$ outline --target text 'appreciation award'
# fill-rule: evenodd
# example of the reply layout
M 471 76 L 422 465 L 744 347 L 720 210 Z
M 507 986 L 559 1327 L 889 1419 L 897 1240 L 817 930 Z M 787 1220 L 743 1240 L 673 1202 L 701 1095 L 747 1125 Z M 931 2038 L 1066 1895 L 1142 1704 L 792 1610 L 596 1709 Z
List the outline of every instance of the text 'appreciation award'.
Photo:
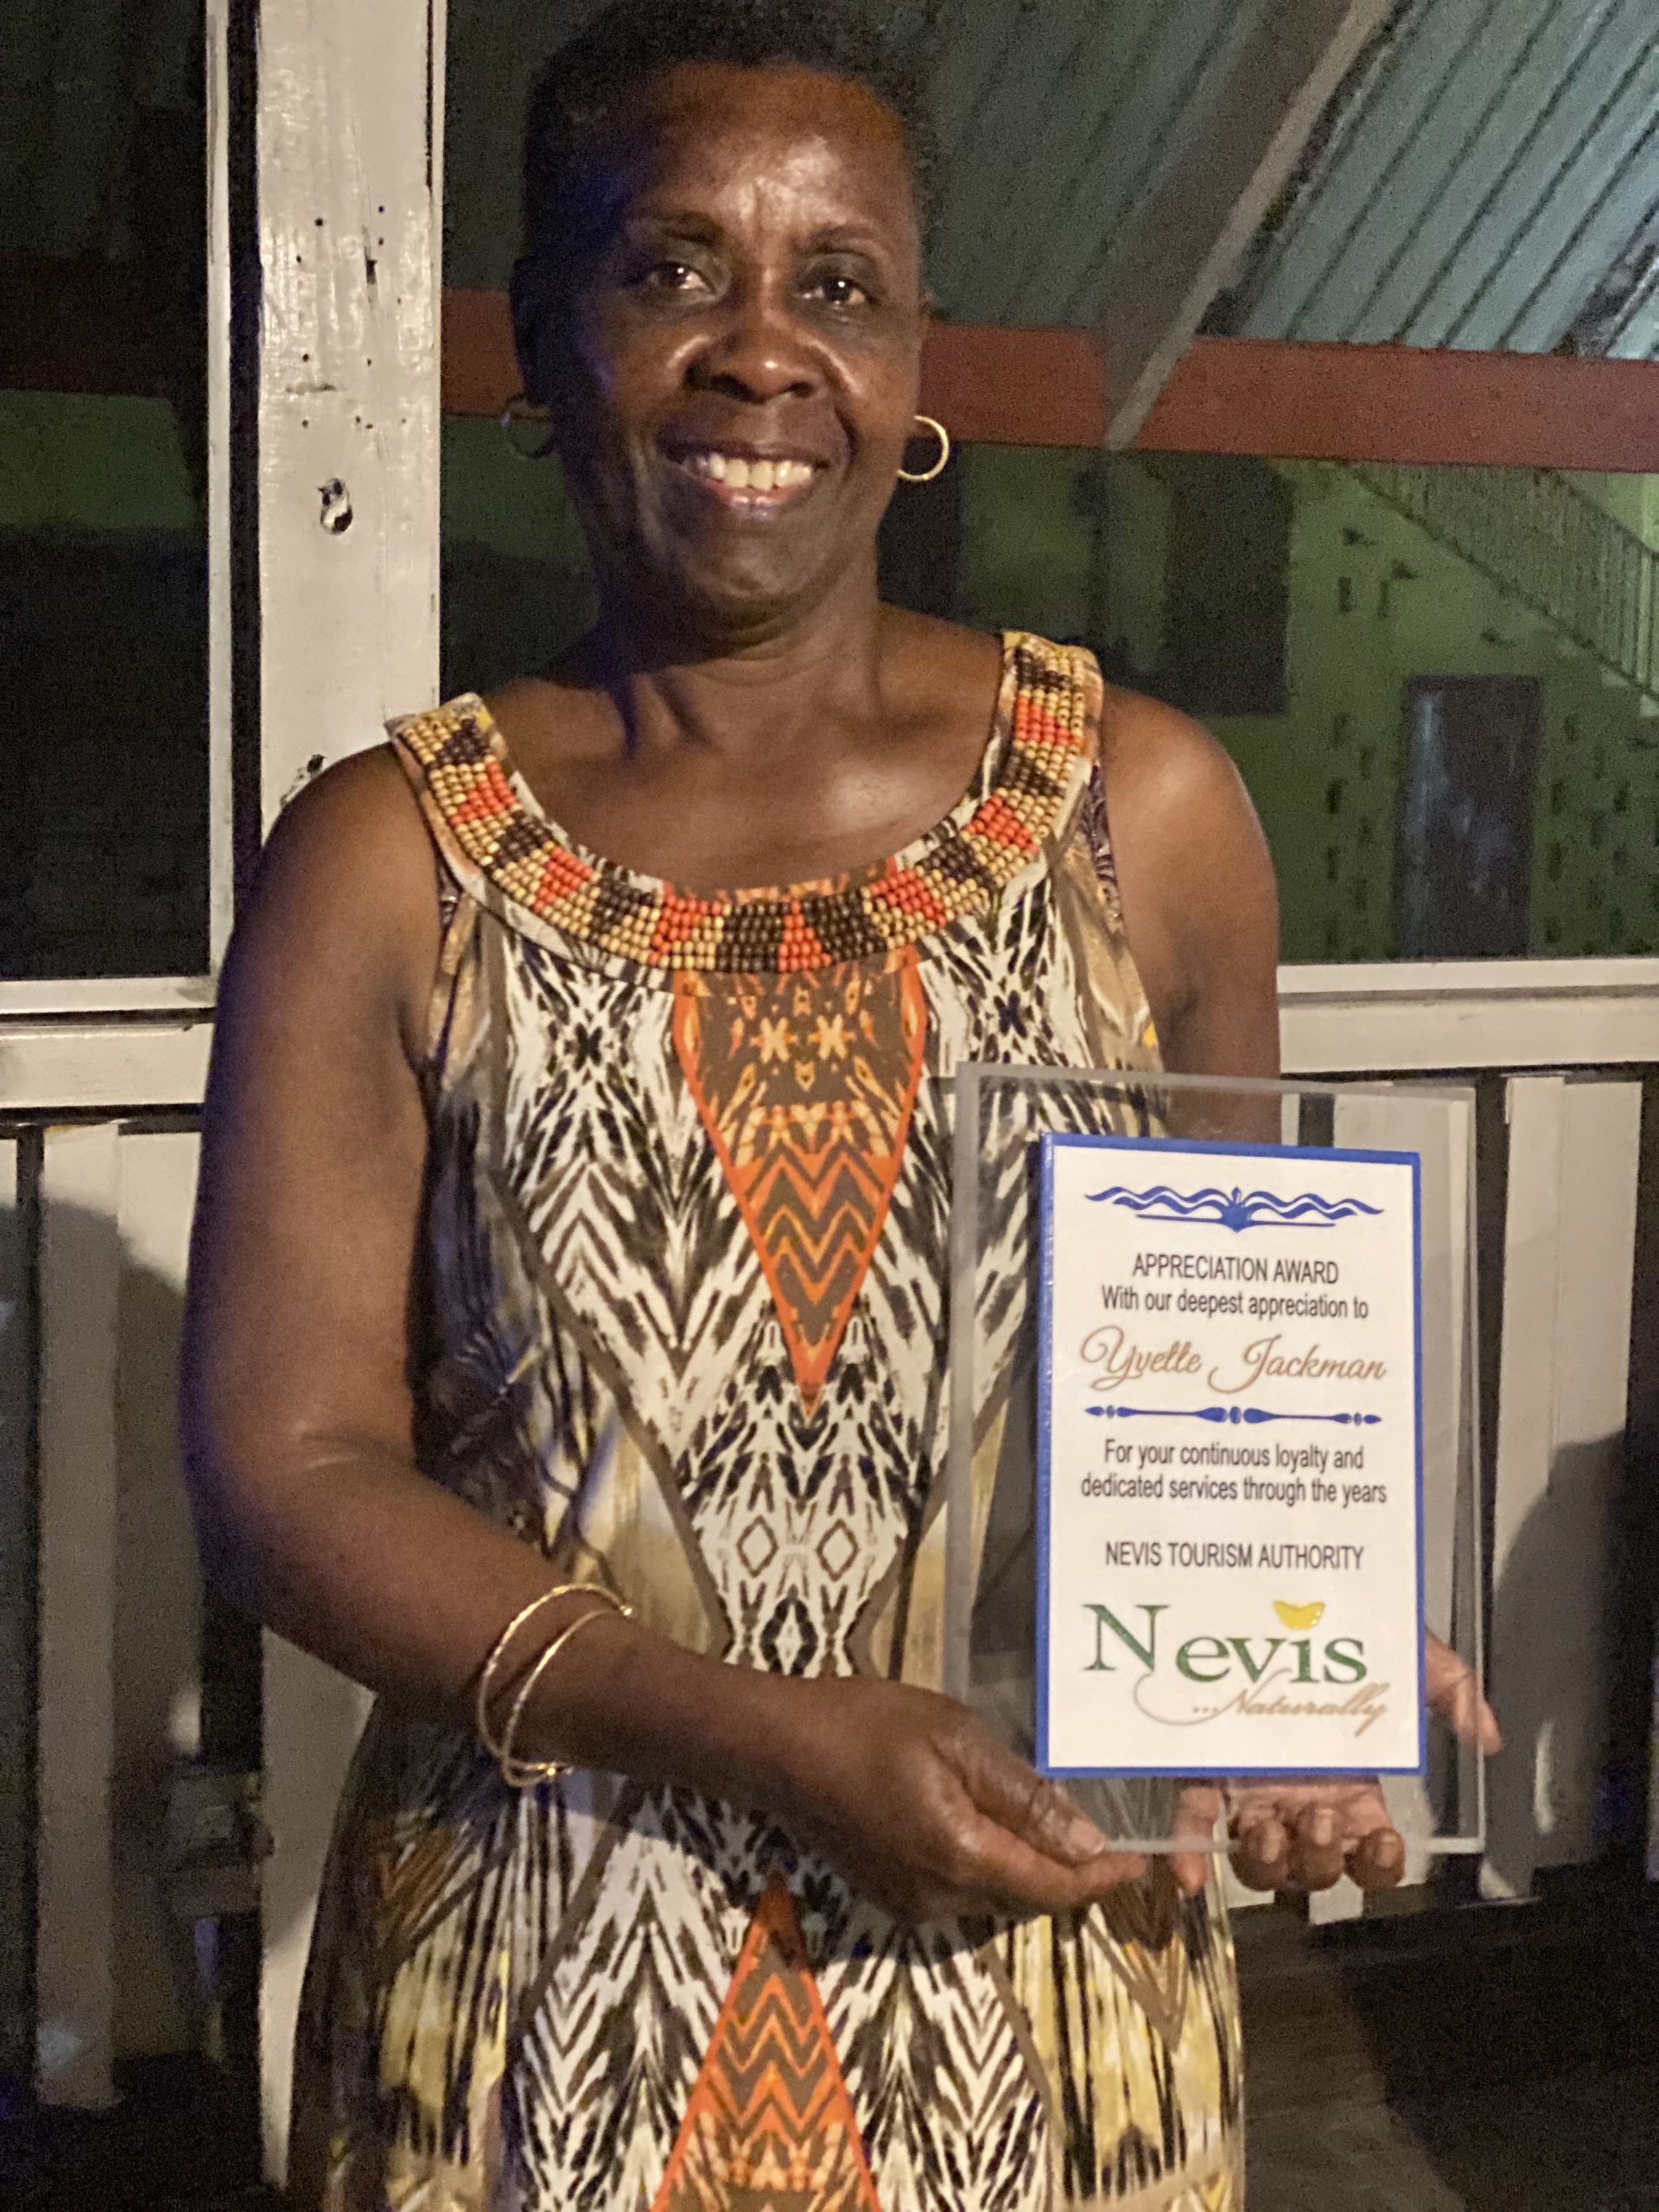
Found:
M 1037 1764 L 1049 1773 L 1402 1773 L 1424 1766 L 1420 1482 L 1419 1162 L 1415 1155 L 1050 1134 L 1040 1145 Z

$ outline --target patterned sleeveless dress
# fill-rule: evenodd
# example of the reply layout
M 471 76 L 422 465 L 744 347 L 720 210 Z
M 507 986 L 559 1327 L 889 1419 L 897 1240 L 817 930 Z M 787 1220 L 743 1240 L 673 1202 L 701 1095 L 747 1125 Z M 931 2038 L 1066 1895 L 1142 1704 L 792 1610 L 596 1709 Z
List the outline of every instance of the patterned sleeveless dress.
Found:
M 794 1675 L 855 1670 L 939 1684 L 949 1128 L 941 1077 L 965 1058 L 1076 1065 L 1156 1065 L 1147 1008 L 1122 934 L 1095 761 L 1103 687 L 1089 655 L 1010 635 L 995 724 L 973 786 L 944 822 L 885 865 L 831 885 L 697 899 L 585 852 L 539 812 L 476 696 L 392 726 L 448 879 L 442 970 L 431 1018 L 418 1439 L 424 1470 L 546 1555 L 558 1579 L 602 1578 L 656 1627 L 698 1651 Z M 582 1770 L 522 1794 L 508 1790 L 466 1730 L 378 1707 L 346 1789 L 318 1916 L 296 2054 L 294 2202 L 341 2212 L 1229 2212 L 1243 2204 L 1239 2049 L 1230 1943 L 1214 1896 L 1184 1904 L 1160 1876 L 1066 1919 L 897 1925 L 769 1822 L 688 1792 Z

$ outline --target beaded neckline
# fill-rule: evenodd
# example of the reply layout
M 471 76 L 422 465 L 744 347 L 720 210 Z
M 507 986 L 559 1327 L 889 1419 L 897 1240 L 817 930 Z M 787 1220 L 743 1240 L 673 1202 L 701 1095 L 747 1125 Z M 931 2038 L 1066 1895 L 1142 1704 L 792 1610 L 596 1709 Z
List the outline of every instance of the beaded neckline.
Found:
M 890 860 L 834 881 L 696 897 L 583 849 L 545 817 L 513 770 L 499 729 L 476 694 L 391 724 L 392 735 L 418 766 L 431 802 L 462 858 L 515 906 L 569 935 L 645 964 L 676 971 L 791 972 L 868 958 L 918 942 L 938 929 L 984 909 L 1035 855 L 1077 789 L 1078 766 L 1090 755 L 1099 682 L 1089 653 L 1013 632 L 1004 637 L 1004 672 L 995 724 L 976 785 L 944 820 Z

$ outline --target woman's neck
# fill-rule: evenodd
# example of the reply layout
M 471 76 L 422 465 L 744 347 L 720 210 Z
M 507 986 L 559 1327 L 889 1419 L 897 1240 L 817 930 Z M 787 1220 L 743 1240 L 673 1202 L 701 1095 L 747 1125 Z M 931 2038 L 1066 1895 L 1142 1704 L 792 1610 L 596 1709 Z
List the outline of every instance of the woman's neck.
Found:
M 838 734 L 856 736 L 881 721 L 889 620 L 869 575 L 854 580 L 804 614 L 742 634 L 675 630 L 658 613 L 626 601 L 612 601 L 577 652 L 571 675 L 608 696 L 620 717 L 625 744 L 639 759 L 690 747 L 741 764 L 747 756 L 772 760 L 797 741 L 833 745 Z

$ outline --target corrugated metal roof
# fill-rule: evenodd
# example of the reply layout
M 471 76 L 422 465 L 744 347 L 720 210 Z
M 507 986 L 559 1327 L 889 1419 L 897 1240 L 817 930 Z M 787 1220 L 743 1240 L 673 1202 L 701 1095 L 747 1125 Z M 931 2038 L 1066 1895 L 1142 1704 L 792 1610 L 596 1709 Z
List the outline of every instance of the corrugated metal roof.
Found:
M 1503 350 L 1551 351 L 1606 287 L 1659 207 L 1659 13 L 1653 0 L 1402 0 L 1395 20 L 1350 81 L 1320 151 L 1260 242 L 1223 327 L 1255 336 L 1383 340 Z M 929 273 L 944 312 L 967 321 L 1087 325 L 1099 319 L 1136 212 L 1185 164 L 1201 161 L 1229 73 L 1268 10 L 1263 0 L 891 0 L 883 19 L 924 62 L 946 157 L 947 203 Z M 536 60 L 594 10 L 598 0 L 450 0 L 448 272 L 454 283 L 500 283 L 513 251 L 517 120 Z M 1587 336 L 1598 350 L 1648 353 L 1659 342 L 1659 280 L 1650 252 Z
M 1224 326 L 1246 335 L 1545 352 L 1560 346 L 1659 208 L 1659 18 L 1652 0 L 1408 0 L 1355 85 L 1319 155 L 1262 243 Z M 1652 304 L 1618 331 L 1616 351 L 1651 350 Z
M 1255 32 L 1268 0 L 1118 0 L 1103 7 L 1098 0 L 974 0 L 941 22 L 929 81 L 946 156 L 950 195 L 931 275 L 944 310 L 965 321 L 1090 325 L 1109 296 L 1131 218 L 1173 173 L 1201 153 L 1239 53 Z
M 1271 3 L 1265 0 L 892 0 L 879 11 L 887 28 L 923 62 L 946 157 L 947 203 L 929 274 L 944 311 L 962 321 L 1088 325 L 1096 321 L 1116 271 L 1115 250 L 1130 216 L 1182 162 L 1198 158 L 1236 57 Z M 518 120 L 530 79 L 543 56 L 596 10 L 597 0 L 450 0 L 447 198 L 447 281 L 461 284 L 502 284 L 515 247 Z
M 1655 0 L 1402 0 L 1391 30 L 1351 79 L 1320 149 L 1262 238 L 1217 326 L 1261 336 L 1381 340 L 1511 350 L 1552 350 L 1571 334 L 1581 349 L 1643 355 L 1659 353 L 1659 8 Z M 930 273 L 944 312 L 968 321 L 1091 325 L 1109 296 L 1133 216 L 1182 165 L 1201 161 L 1228 73 L 1272 0 L 866 0 L 925 65 L 947 156 L 947 206 Z M 40 0 L 13 13 L 0 53 L 0 257 L 129 255 L 141 244 L 158 117 L 199 108 L 200 0 Z M 518 134 L 524 96 L 540 60 L 598 8 L 601 0 L 450 0 L 446 276 L 455 284 L 500 285 L 517 244 Z

